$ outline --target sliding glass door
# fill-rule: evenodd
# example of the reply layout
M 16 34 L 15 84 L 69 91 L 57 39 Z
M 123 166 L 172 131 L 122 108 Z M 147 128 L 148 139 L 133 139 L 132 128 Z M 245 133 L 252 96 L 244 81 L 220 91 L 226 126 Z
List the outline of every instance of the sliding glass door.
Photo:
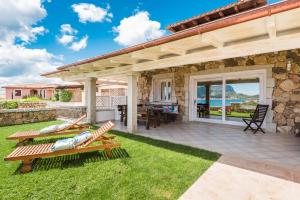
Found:
M 192 107 L 190 119 L 197 121 L 213 122 L 220 123 L 235 124 L 237 125 L 242 124 L 242 118 L 249 118 L 254 111 L 258 103 L 263 103 L 265 100 L 265 70 L 258 70 L 245 73 L 226 73 L 222 74 L 197 76 L 191 77 L 191 83 L 194 85 L 192 93 L 193 98 L 193 102 L 191 102 Z
M 250 79 L 244 78 L 246 79 L 232 79 L 226 80 L 226 105 L 225 109 L 226 111 L 225 116 L 225 120 L 228 121 L 242 122 L 242 118 L 249 118 L 251 114 L 253 114 L 254 111 L 259 101 L 260 88 L 259 85 L 259 78 L 254 78 Z
M 195 103 L 196 103 L 197 111 L 197 118 L 204 119 L 218 120 L 222 120 L 222 80 L 212 80 L 210 81 L 197 81 L 197 99 Z

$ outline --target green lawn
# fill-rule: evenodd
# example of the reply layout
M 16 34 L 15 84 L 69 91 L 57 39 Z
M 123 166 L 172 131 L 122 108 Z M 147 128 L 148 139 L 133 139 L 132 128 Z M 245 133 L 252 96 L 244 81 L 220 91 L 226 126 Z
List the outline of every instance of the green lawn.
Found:
M 226 114 L 227 117 L 231 117 L 244 118 L 249 118 L 251 113 L 245 113 L 233 111 L 229 114 Z M 218 116 L 222 116 L 222 113 L 218 111 L 210 111 L 210 114 L 213 115 Z
M 208 169 L 219 156 L 218 154 L 185 146 L 170 143 L 151 139 L 131 134 L 114 131 L 110 133 L 117 135 L 118 141 L 122 143 L 122 148 L 114 151 L 114 158 L 108 159 L 103 152 L 94 152 L 85 154 L 55 158 L 39 159 L 34 165 L 34 169 L 31 173 L 21 174 L 17 170 L 21 162 L 4 162 L 3 158 L 13 150 L 16 142 L 12 141 L 7 141 L 5 137 L 19 130 L 37 130 L 43 127 L 54 124 L 59 123 L 57 120 L 53 122 L 47 122 L 4 127 L 0 127 L 0 153 L 1 157 L 0 166 L 0 199 L 106 199 L 176 199 L 187 190 L 196 179 Z M 39 143 L 48 141 L 36 141 Z

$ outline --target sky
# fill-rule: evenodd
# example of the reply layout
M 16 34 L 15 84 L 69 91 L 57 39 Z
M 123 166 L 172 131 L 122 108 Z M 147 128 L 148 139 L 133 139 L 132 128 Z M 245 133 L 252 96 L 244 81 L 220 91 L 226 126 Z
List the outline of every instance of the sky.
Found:
M 236 84 L 229 84 L 232 86 L 236 93 L 238 93 L 252 96 L 255 95 L 259 95 L 259 83 L 238 83 Z
M 0 0 L 0 86 L 7 85 L 27 83 L 61 83 L 60 79 L 50 79 L 39 76 L 39 74 L 55 70 L 59 66 L 69 63 L 110 52 L 139 43 L 155 39 L 171 33 L 164 28 L 168 25 L 220 7 L 236 1 L 234 0 L 220 0 L 216 1 L 206 0 L 185 0 L 183 1 L 175 0 L 67 0 Z M 276 0 L 270 0 L 270 4 L 276 2 Z M 0 95 L 4 92 L 0 88 Z

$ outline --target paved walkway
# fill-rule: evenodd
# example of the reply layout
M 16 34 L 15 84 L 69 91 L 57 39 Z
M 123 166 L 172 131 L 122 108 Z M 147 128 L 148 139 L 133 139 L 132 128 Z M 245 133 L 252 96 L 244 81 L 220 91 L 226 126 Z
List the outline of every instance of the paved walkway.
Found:
M 300 194 L 300 184 L 274 177 L 251 171 L 228 165 L 216 162 L 181 196 L 180 200 L 253 200 L 299 200 Z
M 152 138 L 195 147 L 217 152 L 222 154 L 221 158 L 215 163 L 182 195 L 181 200 L 200 200 L 264 200 L 268 199 L 279 200 L 298 200 L 300 196 L 300 139 L 290 135 L 285 135 L 273 133 L 269 133 L 263 134 L 259 133 L 254 135 L 250 131 L 246 133 L 242 131 L 243 127 L 204 123 L 189 122 L 187 123 L 175 123 L 163 124 L 159 127 L 145 130 L 145 126 L 139 126 L 139 130 L 136 134 Z M 116 121 L 116 129 L 126 132 L 126 127 Z
M 163 124 L 156 128 L 150 128 L 150 130 L 145 130 L 145 126 L 139 126 L 139 130 L 136 134 L 161 140 L 163 140 L 195 147 L 217 152 L 227 156 L 235 156 L 253 160 L 276 164 L 276 165 L 295 168 L 300 166 L 300 137 L 296 137 L 289 135 L 271 133 L 261 134 L 263 133 L 252 134 L 250 130 L 247 133 L 243 132 L 243 127 L 217 124 L 194 122 L 189 122 L 187 123 L 175 123 Z M 123 126 L 120 122 L 116 122 L 116 129 L 123 131 L 127 131 L 125 126 Z

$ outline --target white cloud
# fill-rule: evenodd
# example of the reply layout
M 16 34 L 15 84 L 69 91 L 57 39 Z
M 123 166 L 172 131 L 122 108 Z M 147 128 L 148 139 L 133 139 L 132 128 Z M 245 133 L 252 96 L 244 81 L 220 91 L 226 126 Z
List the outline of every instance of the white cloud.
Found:
M 72 28 L 73 27 L 69 24 L 62 24 L 61 26 L 61 30 L 60 31 L 65 34 L 76 34 L 78 31 L 76 29 Z
M 41 0 L 16 0 L 10 1 L 4 0 L 0 0 L 0 41 L 13 43 L 16 38 L 20 38 L 23 42 L 28 43 L 36 40 L 36 35 L 41 33 L 46 31 L 44 27 L 31 27 L 35 25 L 47 15 L 46 11 L 42 5 Z
M 45 49 L 30 49 L 20 45 L 9 44 L 5 44 L 0 46 L 0 87 L 4 85 L 9 85 L 21 83 L 26 82 L 26 83 L 45 82 L 51 82 L 58 81 L 53 79 L 49 79 L 39 76 L 42 72 L 43 73 L 55 70 L 57 66 L 61 65 L 61 58 L 50 53 Z
M 77 13 L 79 18 L 79 21 L 83 23 L 90 22 L 101 22 L 106 21 L 111 22 L 112 17 L 113 17 L 112 13 L 109 12 L 109 5 L 105 8 L 98 7 L 93 4 L 84 3 L 80 3 L 78 4 L 73 4 L 72 7 L 73 11 Z
M 58 36 L 57 38 L 58 42 L 64 45 L 67 45 L 73 42 L 75 38 L 75 35 L 79 32 L 76 29 L 72 28 L 73 27 L 69 24 L 62 24 L 60 27 L 61 36 Z
M 58 42 L 64 45 L 66 45 L 70 43 L 74 40 L 74 36 L 70 35 L 62 35 L 62 36 L 58 38 Z
M 25 47 L 26 44 L 36 41 L 38 35 L 42 35 L 47 32 L 46 27 L 36 25 L 47 15 L 47 13 L 42 4 L 43 0 L 0 0 L 0 87 L 4 85 L 28 82 L 52 82 L 52 80 L 41 77 L 38 74 L 54 70 L 61 62 L 60 58 L 50 53 L 45 49 L 34 49 Z
M 125 46 L 129 46 L 155 39 L 162 37 L 165 33 L 165 31 L 160 29 L 161 28 L 161 24 L 159 22 L 150 20 L 149 15 L 149 13 L 145 11 L 140 11 L 134 15 L 127 18 L 122 19 L 119 26 L 115 27 L 113 27 L 113 31 L 118 34 L 114 41 L 121 45 Z
M 53 69 L 53 68 L 60 63 L 55 62 L 60 59 L 57 57 L 50 53 L 45 49 L 30 49 L 20 45 L 15 45 L 8 44 L 0 46 L 0 50 L 1 59 L 0 62 L 0 77 L 3 76 L 7 77 L 19 75 L 28 75 L 34 72 L 37 74 L 43 73 Z
M 76 36 L 78 32 L 76 29 L 72 28 L 73 27 L 69 24 L 62 24 L 64 25 L 61 25 L 60 33 L 61 31 L 61 36 L 57 36 L 57 41 L 70 49 L 74 51 L 79 51 L 82 49 L 86 48 L 87 44 L 88 36 L 86 36 L 82 37 L 82 39 L 78 41 L 76 41 L 77 37 Z
M 85 48 L 87 45 L 88 36 L 84 36 L 82 39 L 77 42 L 72 43 L 72 46 L 71 44 L 70 49 L 72 49 L 74 51 L 80 51 L 80 50 Z

